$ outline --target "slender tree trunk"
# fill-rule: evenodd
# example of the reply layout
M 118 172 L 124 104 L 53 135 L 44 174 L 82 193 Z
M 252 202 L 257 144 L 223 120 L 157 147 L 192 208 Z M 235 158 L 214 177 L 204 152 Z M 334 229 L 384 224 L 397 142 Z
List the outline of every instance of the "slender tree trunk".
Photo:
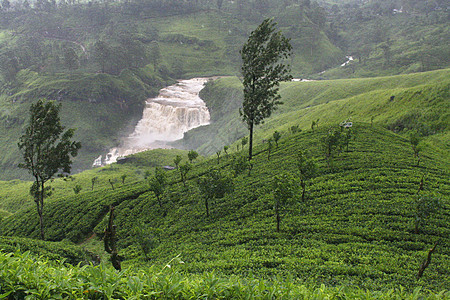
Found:
M 45 240 L 44 227 L 43 215 L 44 197 L 45 189 L 44 182 L 41 182 L 40 193 L 39 197 L 40 197 L 38 206 L 38 210 L 40 225 L 40 231 L 41 239 L 44 240 Z
M 302 179 L 301 181 L 302 193 L 302 201 L 304 201 L 305 197 L 306 184 L 305 183 Z
M 254 124 L 252 120 L 249 127 L 249 136 L 250 134 L 249 141 L 249 160 L 253 159 L 252 158 L 252 154 L 253 138 L 253 132 Z
M 209 216 L 209 205 L 208 200 L 209 199 L 205 198 L 205 205 L 207 216 L 208 218 Z
M 281 231 L 280 230 L 280 216 L 278 212 L 276 213 L 277 227 L 277 232 Z
M 431 256 L 432 254 L 435 250 L 438 243 L 437 241 L 434 245 L 434 247 L 430 249 L 429 250 L 427 257 L 427 258 L 422 264 L 420 267 L 417 277 L 417 279 L 421 278 L 422 277 L 425 270 L 427 268 L 431 261 Z

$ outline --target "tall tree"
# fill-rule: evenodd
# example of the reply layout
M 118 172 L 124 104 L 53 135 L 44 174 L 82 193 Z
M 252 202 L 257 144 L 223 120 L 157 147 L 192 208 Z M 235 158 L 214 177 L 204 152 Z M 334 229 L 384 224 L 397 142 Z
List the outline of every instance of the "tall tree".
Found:
M 284 64 L 284 60 L 290 56 L 292 48 L 289 39 L 282 35 L 281 31 L 276 31 L 276 23 L 271 19 L 265 19 L 250 35 L 240 52 L 242 59 L 242 68 L 244 91 L 244 97 L 243 106 L 240 113 L 250 132 L 249 149 L 249 160 L 253 159 L 252 158 L 253 134 L 254 126 L 262 123 L 265 118 L 269 117 L 276 106 L 282 103 L 278 94 L 280 81 L 288 81 L 292 79 L 289 66 Z
M 18 146 L 23 153 L 24 162 L 18 166 L 27 169 L 34 178 L 34 182 L 30 190 L 34 198 L 36 204 L 39 217 L 41 239 L 44 239 L 43 213 L 44 205 L 44 199 L 48 190 L 45 186 L 46 182 L 51 179 L 58 173 L 70 173 L 72 163 L 71 158 L 76 156 L 81 146 L 79 142 L 72 141 L 74 129 L 69 129 L 65 131 L 61 124 L 59 115 L 61 104 L 57 104 L 53 101 L 47 101 L 42 99 L 31 105 L 29 123 L 19 141 Z

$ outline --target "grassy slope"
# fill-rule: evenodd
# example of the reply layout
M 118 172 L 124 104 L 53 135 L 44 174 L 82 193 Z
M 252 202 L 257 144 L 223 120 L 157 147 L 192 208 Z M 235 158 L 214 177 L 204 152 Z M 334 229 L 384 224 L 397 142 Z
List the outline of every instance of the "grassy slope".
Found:
M 320 153 L 319 142 L 327 130 L 323 128 L 314 133 L 308 131 L 284 137 L 268 162 L 264 144 L 257 146 L 252 177 L 242 173 L 235 180 L 235 192 L 211 204 L 211 218 L 205 218 L 203 202 L 195 185 L 196 177 L 211 168 L 215 160 L 196 164 L 189 177 L 187 188 L 182 187 L 177 171 L 169 172 L 170 186 L 164 198 L 164 206 L 162 210 L 145 183 L 131 183 L 113 191 L 103 189 L 49 202 L 47 206 L 47 231 L 50 239 L 60 240 L 67 238 L 79 243 L 93 233 L 102 234 L 106 220 L 104 216 L 110 203 L 116 203 L 119 244 L 127 265 L 144 264 L 138 245 L 133 242 L 133 227 L 141 223 L 150 235 L 156 235 L 161 242 L 150 254 L 151 263 L 164 263 L 180 253 L 185 263 L 181 269 L 195 273 L 213 270 L 220 273 L 264 277 L 289 274 L 301 282 L 334 285 L 356 285 L 374 290 L 396 287 L 399 283 L 411 290 L 416 284 L 437 291 L 450 286 L 446 275 L 450 270 L 450 233 L 447 227 L 450 189 L 448 181 L 449 165 L 447 158 L 432 148 L 424 149 L 420 168 L 414 164 L 413 154 L 408 142 L 400 136 L 379 127 L 355 123 L 356 140 L 350 142 L 350 150 L 337 157 L 334 172 L 329 171 Z M 270 187 L 275 174 L 296 173 L 295 154 L 298 149 L 308 149 L 319 162 L 320 175 L 309 183 L 307 199 L 304 203 L 298 201 L 283 218 L 280 233 L 276 233 Z M 420 234 L 413 234 L 414 203 L 421 176 L 425 174 L 425 195 L 437 195 L 445 206 L 428 221 Z M 30 208 L 2 221 L 0 233 L 33 236 L 38 236 L 37 226 L 26 225 L 20 220 L 37 218 L 34 209 Z M 438 251 L 433 255 L 433 260 L 421 281 L 414 280 L 418 267 L 426 255 L 426 251 L 435 241 L 439 241 Z M 219 167 L 228 170 L 232 156 L 221 160 Z
M 371 122 L 372 116 L 374 124 L 381 125 L 401 132 L 402 126 L 406 127 L 405 133 L 411 129 L 420 130 L 429 135 L 426 139 L 430 143 L 438 145 L 442 149 L 450 147 L 448 132 L 450 120 L 448 115 L 450 94 L 449 88 L 450 84 L 449 69 L 430 72 L 384 77 L 357 79 L 347 79 L 324 81 L 298 82 L 283 83 L 280 88 L 283 104 L 274 112 L 273 116 L 262 125 L 256 128 L 256 139 L 260 140 L 270 137 L 275 130 L 286 132 L 292 125 L 299 125 L 301 129 L 309 129 L 312 121 L 320 119 L 319 126 L 339 123 L 349 118 L 354 121 Z M 242 100 L 242 85 L 237 78 L 229 77 L 217 80 L 208 86 L 201 93 L 212 113 L 212 125 L 196 129 L 185 136 L 185 147 L 189 148 L 196 147 L 203 153 L 212 154 L 246 134 L 245 125 L 240 121 L 238 110 Z

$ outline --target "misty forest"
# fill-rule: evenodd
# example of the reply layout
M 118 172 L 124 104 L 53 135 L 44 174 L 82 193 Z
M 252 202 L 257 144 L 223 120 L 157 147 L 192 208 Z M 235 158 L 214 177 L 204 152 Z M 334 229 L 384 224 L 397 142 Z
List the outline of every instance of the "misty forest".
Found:
M 0 299 L 450 299 L 450 2 L 441 0 L 0 0 Z

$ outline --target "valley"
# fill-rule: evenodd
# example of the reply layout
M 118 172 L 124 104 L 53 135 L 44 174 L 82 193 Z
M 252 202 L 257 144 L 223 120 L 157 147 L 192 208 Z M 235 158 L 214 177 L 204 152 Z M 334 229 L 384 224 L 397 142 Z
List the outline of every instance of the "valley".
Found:
M 11 299 L 450 299 L 450 83 L 449 10 L 445 1 L 391 0 L 386 1 L 326 0 L 177 1 L 173 0 L 124 1 L 35 1 L 5 0 L 0 2 L 0 298 Z M 31 175 L 17 166 L 25 160 L 17 145 L 29 123 L 30 107 L 43 97 L 61 106 L 60 116 L 64 129 L 74 129 L 73 141 L 81 141 L 81 149 L 74 158 L 71 173 L 50 176 L 42 189 L 43 208 L 42 227 L 36 207 L 37 191 Z M 257 27 L 269 19 L 293 48 L 279 63 L 288 65 L 293 79 L 279 84 L 279 102 L 253 129 L 251 156 L 249 126 L 242 119 L 250 95 L 243 67 L 244 47 Z M 254 81 L 263 86 L 273 65 Z M 259 67 L 255 60 L 246 71 Z

